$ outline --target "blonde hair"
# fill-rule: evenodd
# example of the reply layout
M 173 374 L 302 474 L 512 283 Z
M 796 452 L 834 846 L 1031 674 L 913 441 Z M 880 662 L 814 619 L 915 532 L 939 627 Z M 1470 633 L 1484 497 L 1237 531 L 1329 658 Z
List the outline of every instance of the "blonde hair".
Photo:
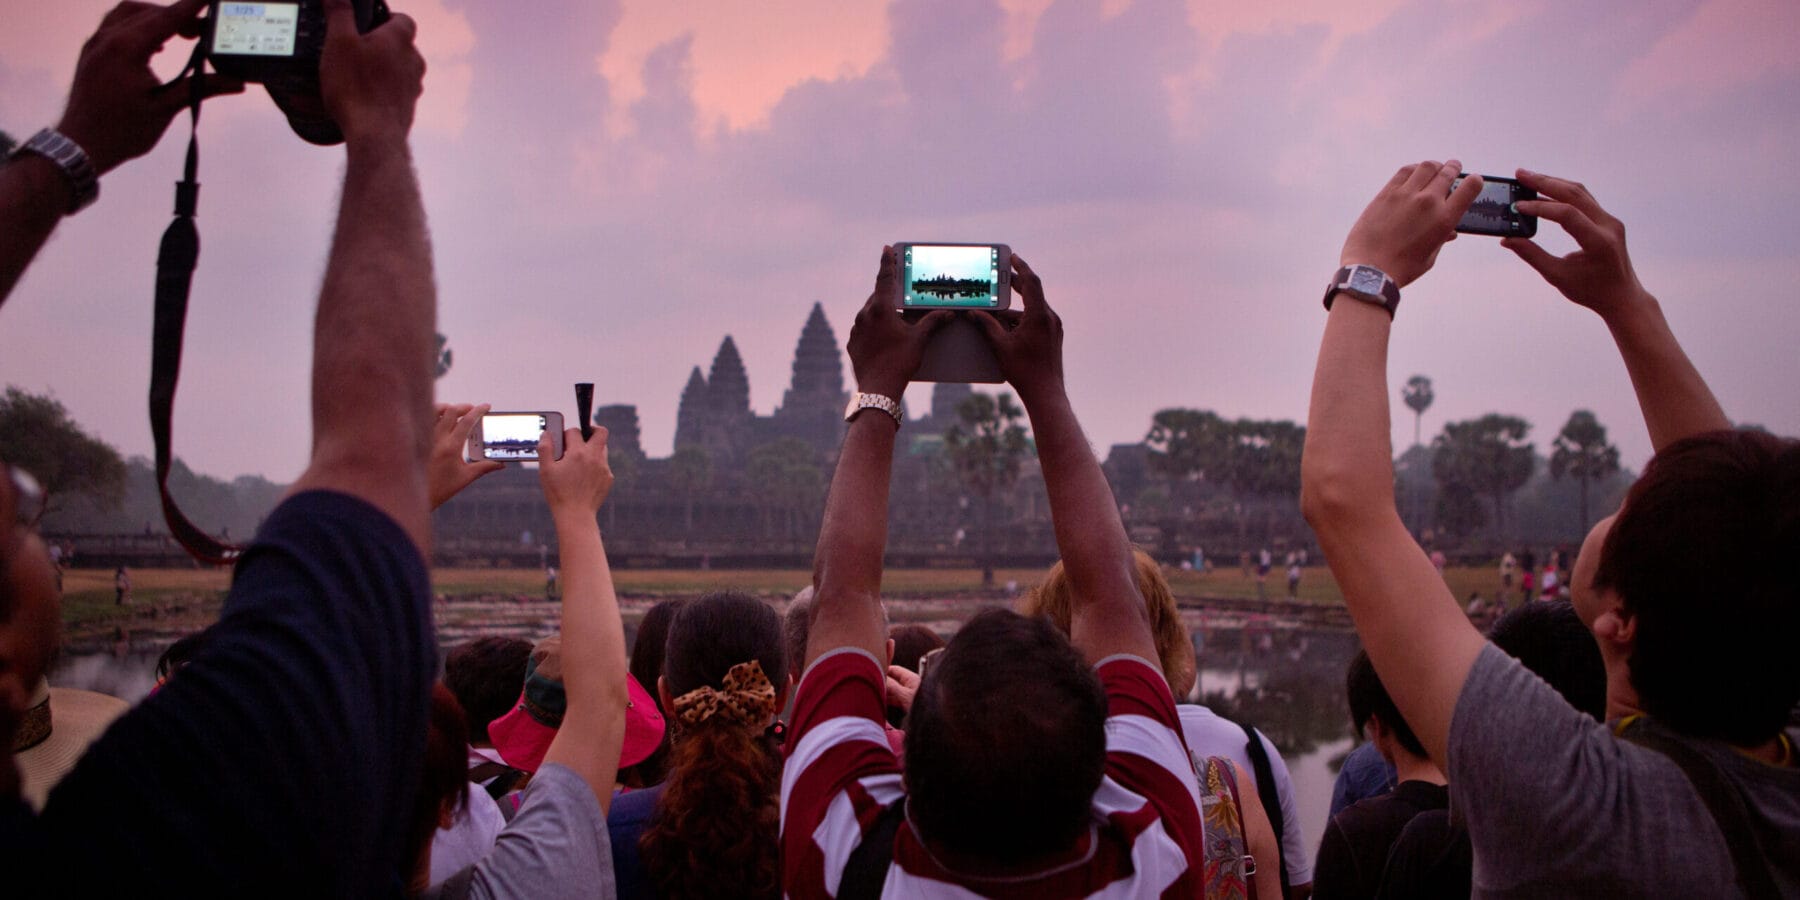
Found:
M 1141 549 L 1133 548 L 1138 588 L 1144 596 L 1154 641 L 1165 678 L 1179 703 L 1193 688 L 1197 675 L 1197 664 L 1190 636 L 1182 623 L 1178 606 L 1159 564 Z M 1050 570 L 1042 583 L 1019 601 L 1017 612 L 1027 616 L 1044 616 L 1066 635 L 1071 631 L 1074 590 L 1060 559 Z

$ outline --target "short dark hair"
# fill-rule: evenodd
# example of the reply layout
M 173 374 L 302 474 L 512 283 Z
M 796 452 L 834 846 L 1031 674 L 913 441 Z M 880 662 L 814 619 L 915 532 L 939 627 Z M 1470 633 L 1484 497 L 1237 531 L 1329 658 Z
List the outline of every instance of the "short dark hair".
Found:
M 652 695 L 660 711 L 661 701 L 657 688 L 658 678 L 662 675 L 668 634 L 671 624 L 686 601 L 682 599 L 669 599 L 658 602 L 646 611 L 638 626 L 630 654 L 629 669 L 631 676 Z
M 1005 609 L 987 609 L 964 625 L 929 669 L 911 708 L 905 741 L 908 818 L 923 836 L 959 854 L 1002 863 L 1022 863 L 1068 847 L 1088 828 L 1093 793 L 1100 784 L 1105 764 L 1106 695 L 1097 676 L 1065 636 L 1044 618 L 1028 618 Z
M 1429 757 L 1419 739 L 1401 714 L 1379 677 L 1366 651 L 1360 649 L 1349 665 L 1346 680 L 1346 690 L 1354 726 L 1359 734 L 1370 718 L 1378 718 L 1407 752 L 1422 758 Z
M 1630 491 L 1603 544 L 1593 587 L 1615 592 L 1637 626 L 1628 670 L 1643 711 L 1680 733 L 1750 747 L 1778 736 L 1800 694 L 1800 657 L 1790 645 L 1800 625 L 1800 443 L 1761 432 L 1740 430 L 1706 433 L 1675 442 L 1657 453 Z
M 476 639 L 452 649 L 446 657 L 444 682 L 463 709 L 470 741 L 489 743 L 488 725 L 511 709 L 523 689 L 527 663 L 532 649 L 532 643 L 518 638 L 491 636 Z
M 890 629 L 889 638 L 895 642 L 892 664 L 918 673 L 920 658 L 926 653 L 946 646 L 946 642 L 933 630 L 921 624 L 905 624 L 895 626 Z
M 413 814 L 407 835 L 408 859 L 414 859 L 431 840 L 438 826 L 441 808 L 446 803 L 453 803 L 453 809 L 460 809 L 468 803 L 469 783 L 467 776 L 467 746 L 469 737 L 465 727 L 465 715 L 454 695 L 441 681 L 433 685 L 428 706 L 428 727 L 423 751 L 419 790 L 415 795 Z
M 1598 646 L 1593 635 L 1582 622 L 1572 604 L 1563 600 L 1527 603 L 1507 613 L 1492 625 L 1488 637 L 1502 651 L 1513 657 L 1559 692 L 1570 705 L 1598 720 L 1605 719 L 1606 674 Z

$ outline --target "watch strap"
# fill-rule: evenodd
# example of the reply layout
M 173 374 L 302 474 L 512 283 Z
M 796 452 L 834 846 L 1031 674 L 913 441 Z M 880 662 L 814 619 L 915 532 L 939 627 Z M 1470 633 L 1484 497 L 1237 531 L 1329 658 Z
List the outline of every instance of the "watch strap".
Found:
M 26 153 L 32 153 L 44 157 L 56 165 L 70 185 L 73 197 L 65 214 L 74 214 L 95 201 L 99 194 L 98 175 L 85 151 L 77 143 L 53 129 L 46 128 L 39 131 L 12 152 L 11 157 L 15 158 Z
M 873 408 L 878 409 L 892 417 L 897 428 L 903 423 L 900 406 L 897 400 L 880 394 L 857 392 L 852 398 L 846 412 L 845 421 L 851 421 L 865 409 Z
M 1393 318 L 1400 300 L 1399 286 L 1390 276 L 1375 267 L 1363 265 L 1342 266 L 1335 274 L 1323 298 L 1324 308 L 1329 311 L 1337 294 L 1341 292 L 1361 301 L 1383 308 Z M 1362 281 L 1367 282 L 1379 278 L 1378 286 L 1373 292 L 1357 285 L 1358 275 L 1362 276 Z

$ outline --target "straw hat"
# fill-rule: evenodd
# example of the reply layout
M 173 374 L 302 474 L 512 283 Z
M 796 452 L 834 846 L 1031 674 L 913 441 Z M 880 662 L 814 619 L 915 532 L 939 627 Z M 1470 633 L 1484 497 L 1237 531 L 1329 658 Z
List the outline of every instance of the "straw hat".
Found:
M 129 703 L 115 697 L 86 690 L 52 687 L 41 679 L 30 707 L 23 717 L 14 741 L 13 756 L 21 775 L 22 794 L 35 810 L 41 810 L 51 789 L 70 772 L 91 743 L 119 716 L 129 708 Z

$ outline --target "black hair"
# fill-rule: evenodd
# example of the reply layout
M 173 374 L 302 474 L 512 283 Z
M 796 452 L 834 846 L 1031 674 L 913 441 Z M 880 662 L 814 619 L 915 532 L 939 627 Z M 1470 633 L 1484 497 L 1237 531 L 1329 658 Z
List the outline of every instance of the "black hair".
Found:
M 1800 628 L 1800 476 L 1800 443 L 1761 432 L 1740 430 L 1707 433 L 1677 441 L 1658 452 L 1629 493 L 1602 546 L 1593 588 L 1614 591 L 1636 627 L 1629 665 L 1630 679 L 1643 711 L 1679 733 L 1752 747 L 1776 737 L 1800 695 L 1800 656 L 1790 645 Z
M 1515 658 L 1559 692 L 1570 705 L 1598 720 L 1603 720 L 1605 715 L 1606 678 L 1603 661 L 1593 635 L 1582 622 L 1571 603 L 1560 600 L 1527 603 L 1507 613 L 1492 625 L 1488 637 L 1502 651 Z
M 1028 618 L 1006 609 L 987 609 L 964 625 L 929 669 L 914 700 L 905 740 L 908 819 L 924 838 L 958 854 L 1004 864 L 1025 863 L 1068 847 L 1089 827 L 1092 796 L 1100 784 L 1105 764 L 1106 697 L 1099 679 L 1070 641 L 1045 618 Z
M 491 636 L 476 639 L 452 649 L 446 658 L 444 683 L 455 697 L 464 713 L 470 741 L 489 743 L 488 724 L 509 712 L 521 693 L 532 643 L 518 638 Z
M 925 653 L 945 646 L 946 642 L 933 630 L 921 624 L 906 624 L 894 626 L 890 629 L 889 636 L 895 643 L 892 664 L 917 673 L 919 669 L 919 660 Z
M 1377 718 L 1407 752 L 1425 759 L 1428 755 L 1419 739 L 1399 711 L 1375 670 L 1366 650 L 1359 650 L 1349 666 L 1346 678 L 1346 689 L 1354 727 L 1360 733 L 1370 718 Z
M 672 622 L 686 601 L 682 598 L 659 601 L 646 611 L 638 627 L 630 655 L 629 673 L 654 697 L 660 711 L 661 700 L 657 693 L 657 682 L 662 673 L 668 635 Z

